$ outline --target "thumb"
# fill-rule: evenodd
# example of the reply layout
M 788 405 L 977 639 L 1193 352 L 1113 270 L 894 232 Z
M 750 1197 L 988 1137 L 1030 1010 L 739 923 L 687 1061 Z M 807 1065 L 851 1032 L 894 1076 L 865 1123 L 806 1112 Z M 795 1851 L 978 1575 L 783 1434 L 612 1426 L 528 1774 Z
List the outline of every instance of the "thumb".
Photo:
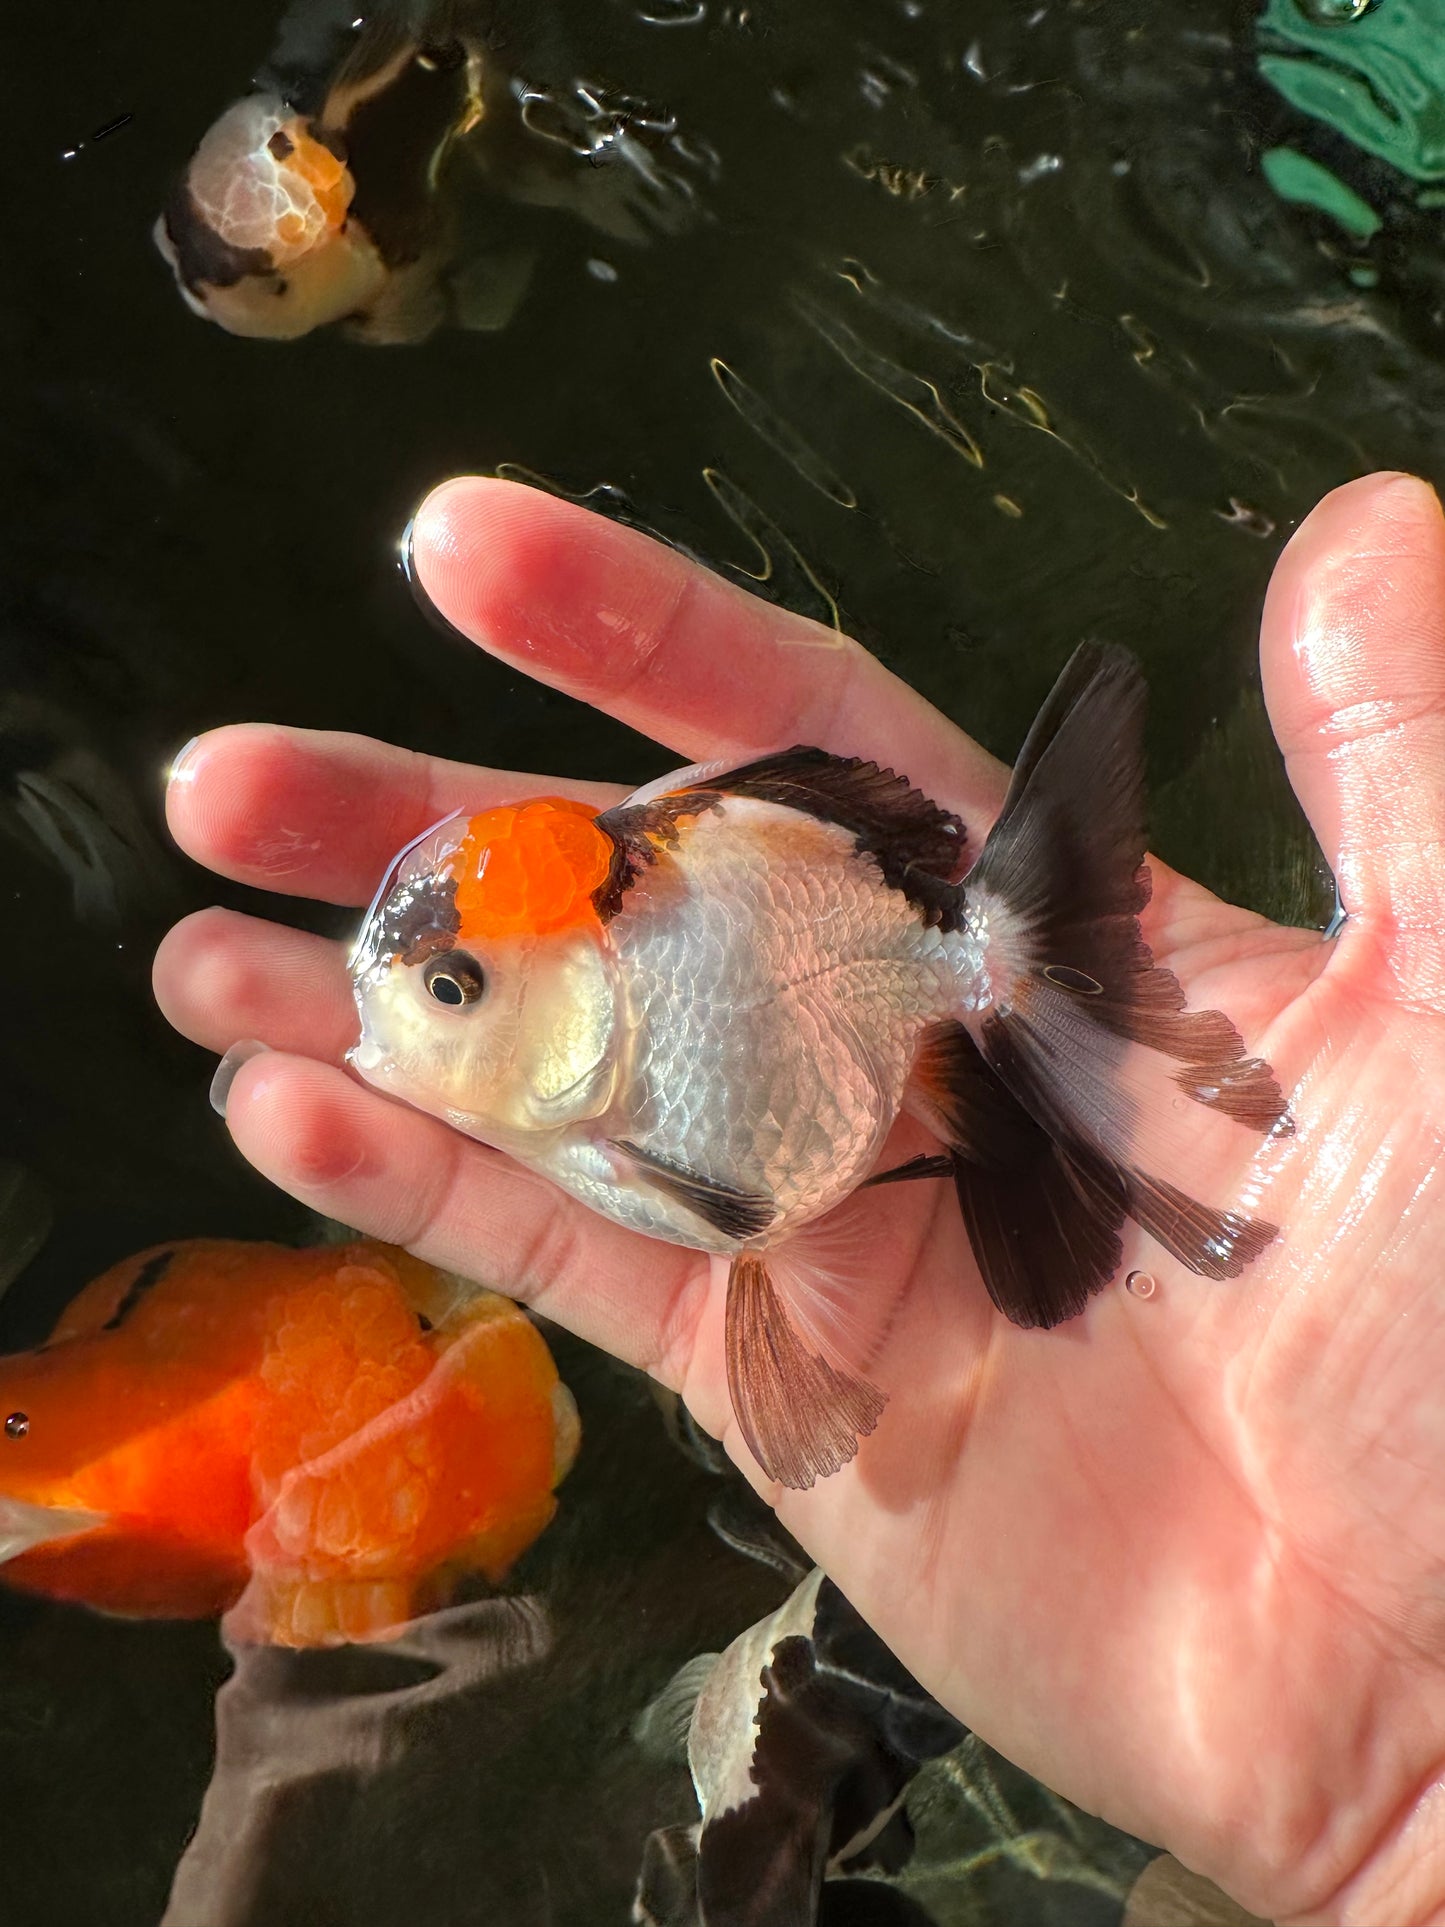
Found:
M 1379 474 L 1349 483 L 1326 496 L 1296 532 L 1277 564 L 1266 601 L 1260 644 L 1266 700 L 1292 783 L 1329 862 L 1350 922 L 1379 946 L 1404 994 L 1433 1003 L 1445 1001 L 1445 519 L 1432 488 L 1409 475 Z

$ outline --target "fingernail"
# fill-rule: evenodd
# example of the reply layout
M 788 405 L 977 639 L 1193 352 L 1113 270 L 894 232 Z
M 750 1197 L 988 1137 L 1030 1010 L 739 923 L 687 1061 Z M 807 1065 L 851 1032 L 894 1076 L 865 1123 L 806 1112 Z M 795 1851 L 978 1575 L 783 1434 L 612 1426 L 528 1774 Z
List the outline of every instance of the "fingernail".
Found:
M 199 734 L 188 740 L 171 761 L 166 776 L 167 786 L 177 783 L 187 783 L 193 780 L 195 773 L 194 767 L 186 767 L 201 739 Z
M 241 1068 L 255 1057 L 268 1051 L 270 1047 L 259 1040 L 248 1039 L 235 1042 L 223 1055 L 214 1074 L 209 1091 L 209 1100 L 213 1109 L 222 1119 L 226 1118 L 228 1098 L 235 1079 Z

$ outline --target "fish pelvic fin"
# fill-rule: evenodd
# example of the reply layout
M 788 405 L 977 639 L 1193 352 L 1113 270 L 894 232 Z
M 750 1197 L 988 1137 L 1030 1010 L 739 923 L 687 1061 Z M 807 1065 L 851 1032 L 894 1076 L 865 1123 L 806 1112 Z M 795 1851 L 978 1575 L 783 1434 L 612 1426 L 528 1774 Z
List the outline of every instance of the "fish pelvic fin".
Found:
M 831 1364 L 820 1352 L 810 1351 L 796 1330 L 761 1252 L 744 1250 L 733 1257 L 728 1285 L 725 1326 L 727 1374 L 733 1408 L 747 1444 L 766 1475 L 786 1487 L 802 1490 L 841 1468 L 855 1456 L 861 1438 L 874 1431 L 887 1396 L 865 1380 Z
M 988 1007 L 929 1032 L 914 1070 L 915 1105 L 952 1148 L 961 1208 L 986 1285 L 999 1309 L 1020 1325 L 1051 1326 L 1075 1315 L 1119 1267 L 1121 1222 L 1129 1216 L 1194 1273 L 1214 1279 L 1235 1278 L 1278 1233 L 1271 1223 L 1201 1202 L 1141 1166 L 1190 1171 L 1237 1163 L 1239 1131 L 1277 1137 L 1294 1128 L 1271 1066 L 1248 1054 L 1231 1020 L 1219 1011 L 1189 1012 L 1177 978 L 1154 962 L 1137 922 L 1148 900 L 1142 751 L 1145 687 L 1136 663 L 1124 649 L 1084 644 L 1071 659 L 1025 741 L 1002 812 L 964 885 L 963 925 L 983 943 L 992 992 Z

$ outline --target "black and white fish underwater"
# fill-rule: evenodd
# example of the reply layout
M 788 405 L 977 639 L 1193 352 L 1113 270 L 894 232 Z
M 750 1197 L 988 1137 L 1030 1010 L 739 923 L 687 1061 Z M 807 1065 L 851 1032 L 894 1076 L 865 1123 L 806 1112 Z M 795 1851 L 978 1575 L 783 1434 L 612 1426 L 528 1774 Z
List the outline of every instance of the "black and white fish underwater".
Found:
M 951 1175 L 982 1279 L 997 1309 L 1018 1326 L 1048 1328 L 1077 1315 L 1118 1270 L 1128 1218 L 1198 1277 L 1235 1279 L 1277 1235 L 1277 1226 L 1178 1181 L 1185 1173 L 1244 1169 L 1257 1142 L 1293 1129 L 1277 1078 L 1220 1011 L 1189 1012 L 1176 977 L 1153 962 L 1137 920 L 1148 899 L 1142 766 L 1145 685 L 1126 651 L 1086 644 L 1070 661 L 1025 742 L 1001 813 L 971 866 L 964 823 L 887 769 L 800 746 L 737 768 L 698 767 L 648 786 L 607 812 L 553 797 L 449 819 L 400 855 L 383 883 L 352 958 L 361 1034 L 350 1060 L 365 1080 L 524 1160 L 585 1203 L 632 1230 L 728 1258 L 727 1367 L 732 1403 L 747 1444 L 768 1477 L 801 1488 L 847 1464 L 887 1403 L 804 1286 L 782 1284 L 781 1266 L 807 1249 L 799 1238 L 861 1187 L 890 1176 Z M 944 1149 L 904 1171 L 879 1170 L 889 1132 L 905 1110 L 928 1125 Z
M 911 1677 L 830 1580 L 815 1567 L 773 1615 L 748 1628 L 720 1655 L 703 1655 L 679 1673 L 644 1719 L 653 1730 L 680 1713 L 686 1722 L 686 1752 L 701 1815 L 698 1823 L 655 1830 L 647 1842 L 632 1918 L 646 1927 L 812 1927 L 826 1912 L 825 1883 L 861 1871 L 897 1873 L 911 1857 L 914 1836 L 902 1801 L 919 1766 L 955 1748 L 967 1730 Z M 908 1922 L 927 1919 L 901 1892 L 870 1886 L 874 1918 Z
M 227 107 L 205 133 L 155 226 L 154 238 L 191 310 L 236 335 L 289 341 L 333 324 L 372 346 L 419 343 L 445 323 L 485 333 L 508 325 L 526 292 L 554 209 L 628 246 L 681 229 L 697 218 L 697 157 L 667 113 L 574 76 L 577 53 L 561 23 L 533 10 L 508 21 L 478 0 L 382 0 L 359 16 L 350 0 L 293 0 L 250 92 Z

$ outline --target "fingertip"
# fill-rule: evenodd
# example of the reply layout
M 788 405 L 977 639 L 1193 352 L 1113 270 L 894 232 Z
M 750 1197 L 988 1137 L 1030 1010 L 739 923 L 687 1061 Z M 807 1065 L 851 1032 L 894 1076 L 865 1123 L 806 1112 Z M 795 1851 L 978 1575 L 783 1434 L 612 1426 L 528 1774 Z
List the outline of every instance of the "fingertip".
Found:
M 219 938 L 218 922 L 225 914 L 214 906 L 189 914 L 167 931 L 158 945 L 152 964 L 152 992 L 162 1015 L 177 1030 L 189 1036 L 189 999 L 185 993 L 208 956 L 213 954 Z
M 368 1094 L 359 1090 L 343 1071 L 312 1059 L 266 1050 L 240 1063 L 227 1091 L 225 1121 L 234 1141 L 248 1161 L 271 1180 L 307 1203 L 318 1204 L 338 1189 L 366 1176 L 372 1167 Z
M 1437 934 L 1445 914 L 1445 890 L 1433 856 L 1445 831 L 1445 789 L 1438 774 L 1445 760 L 1445 521 L 1435 490 L 1414 475 L 1388 472 L 1358 479 L 1330 493 L 1306 519 L 1279 559 L 1266 602 L 1261 633 L 1261 663 L 1271 721 L 1291 778 L 1357 929 L 1373 920 L 1393 948 L 1392 966 L 1399 982 L 1410 976 L 1435 991 L 1445 979 L 1445 957 Z
M 1400 471 L 1383 471 L 1350 481 L 1326 495 L 1301 524 L 1281 554 L 1267 593 L 1261 636 L 1262 665 L 1266 694 L 1282 746 L 1288 755 L 1293 739 L 1314 731 L 1349 704 L 1369 699 L 1383 679 L 1394 697 L 1409 692 L 1400 684 L 1424 672 L 1433 691 L 1440 678 L 1434 619 L 1445 587 L 1445 523 L 1436 491 L 1421 478 Z
M 457 477 L 437 487 L 418 509 L 412 526 L 411 563 L 414 581 L 442 618 L 471 641 L 569 692 L 597 699 L 630 687 L 656 648 L 695 568 L 659 542 L 583 507 L 521 484 L 484 477 Z
M 254 857 L 257 819 L 284 772 L 279 761 L 280 730 L 270 725 L 245 723 L 220 726 L 190 740 L 170 768 L 165 794 L 165 814 L 170 833 L 183 852 L 207 866 L 229 874 L 246 869 Z M 274 859 L 284 862 L 284 852 L 275 851 Z

